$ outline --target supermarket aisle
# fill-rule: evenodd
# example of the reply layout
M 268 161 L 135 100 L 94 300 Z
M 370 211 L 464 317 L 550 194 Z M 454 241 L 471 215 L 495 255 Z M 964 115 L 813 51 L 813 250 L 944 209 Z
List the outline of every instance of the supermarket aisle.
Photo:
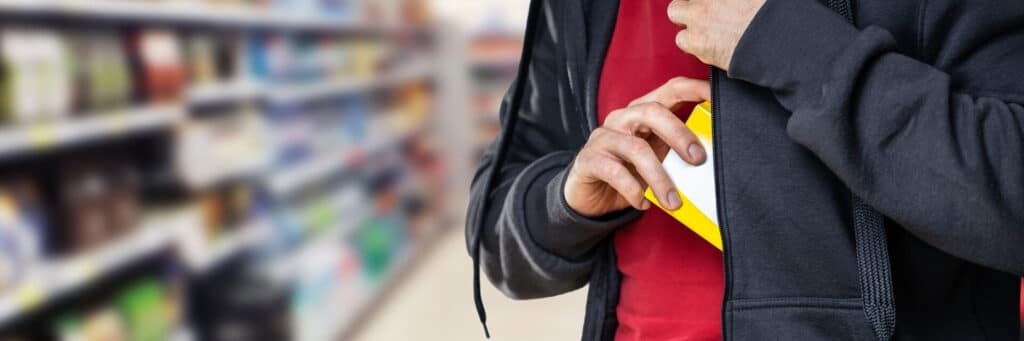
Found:
M 470 258 L 466 255 L 461 228 L 453 228 L 448 231 L 433 251 L 393 293 L 353 340 L 359 341 L 402 340 L 485 340 L 473 307 Z M 554 298 L 528 301 L 513 301 L 503 296 L 490 285 L 484 285 L 484 298 L 488 310 L 492 340 L 576 340 L 581 333 L 586 292 L 582 290 Z

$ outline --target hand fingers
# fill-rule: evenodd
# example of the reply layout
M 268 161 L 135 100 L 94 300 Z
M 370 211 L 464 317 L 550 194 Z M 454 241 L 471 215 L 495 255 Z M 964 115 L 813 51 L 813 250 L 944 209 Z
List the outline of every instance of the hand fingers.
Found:
M 667 108 L 673 109 L 679 104 L 683 102 L 701 102 L 711 100 L 710 86 L 710 82 L 706 80 L 701 80 L 683 77 L 675 77 L 651 92 L 631 102 L 629 106 L 633 106 L 645 103 L 653 102 L 658 103 Z
M 679 154 L 687 162 L 694 165 L 702 164 L 706 159 L 706 153 L 698 138 L 686 127 L 684 123 L 669 110 L 660 104 L 656 103 L 646 103 L 612 112 L 606 119 L 604 127 L 622 132 L 631 135 L 635 135 L 650 132 L 657 136 Z
M 710 52 L 708 51 L 709 47 L 706 35 L 699 34 L 689 29 L 683 29 L 676 34 L 675 41 L 676 44 L 679 49 L 697 57 L 702 62 L 706 64 L 710 64 L 713 62 L 707 58 Z
M 677 25 L 682 26 L 687 25 L 685 24 L 692 21 L 692 11 L 691 9 L 692 5 L 690 0 L 672 0 L 668 7 L 668 16 L 670 20 Z
M 601 152 L 585 153 L 581 153 L 581 157 L 577 159 L 576 163 L 581 163 L 581 168 L 584 172 L 584 176 L 602 181 L 610 186 L 635 209 L 641 210 L 645 210 L 649 208 L 650 204 L 644 197 L 644 187 L 637 179 L 629 169 L 618 160 Z
M 600 129 L 594 132 L 598 134 L 598 147 L 610 153 L 619 159 L 624 160 L 633 166 L 636 171 L 647 185 L 651 187 L 653 192 L 663 206 L 671 210 L 678 209 L 681 203 L 676 187 L 664 169 L 656 154 L 647 141 L 638 137 L 609 129 Z

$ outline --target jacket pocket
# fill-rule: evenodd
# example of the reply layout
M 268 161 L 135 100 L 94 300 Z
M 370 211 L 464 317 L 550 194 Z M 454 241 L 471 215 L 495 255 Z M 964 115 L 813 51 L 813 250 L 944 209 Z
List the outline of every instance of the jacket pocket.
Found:
M 876 339 L 865 317 L 860 298 L 796 298 L 739 299 L 727 302 L 724 324 L 726 334 L 729 340 L 847 340 L 856 341 Z

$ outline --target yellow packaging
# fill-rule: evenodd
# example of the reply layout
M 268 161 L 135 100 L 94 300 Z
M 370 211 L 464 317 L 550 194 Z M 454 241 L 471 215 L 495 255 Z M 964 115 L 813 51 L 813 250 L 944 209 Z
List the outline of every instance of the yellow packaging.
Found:
M 685 125 L 699 138 L 706 151 L 707 160 L 704 164 L 697 166 L 690 165 L 679 157 L 674 151 L 670 151 L 663 162 L 663 166 L 679 192 L 682 204 L 679 209 L 672 211 L 665 209 L 657 200 L 649 187 L 645 194 L 646 198 L 660 208 L 717 248 L 722 251 L 723 245 L 717 215 L 717 204 L 715 188 L 712 130 L 711 103 L 707 102 L 697 105 Z

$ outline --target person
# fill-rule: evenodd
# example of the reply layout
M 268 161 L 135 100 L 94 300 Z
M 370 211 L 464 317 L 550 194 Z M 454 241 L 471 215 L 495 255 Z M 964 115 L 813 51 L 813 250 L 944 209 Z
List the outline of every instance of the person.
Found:
M 465 234 L 476 272 L 475 298 L 482 323 L 487 320 L 479 294 L 480 269 L 506 296 L 522 299 L 554 296 L 589 285 L 583 340 L 691 339 L 778 340 L 1016 340 L 1019 330 L 1020 277 L 1024 272 L 1024 71 L 1024 2 L 829 0 L 824 4 L 811 0 L 533 0 L 519 75 L 502 106 L 503 132 L 486 150 L 473 182 Z M 725 253 L 716 253 L 683 227 L 667 219 L 642 196 L 648 186 L 669 207 L 679 205 L 659 159 L 670 148 L 694 165 L 705 162 L 713 149 L 718 215 Z M 715 148 L 701 146 L 672 109 L 711 98 Z M 692 58 L 714 67 L 705 81 Z

